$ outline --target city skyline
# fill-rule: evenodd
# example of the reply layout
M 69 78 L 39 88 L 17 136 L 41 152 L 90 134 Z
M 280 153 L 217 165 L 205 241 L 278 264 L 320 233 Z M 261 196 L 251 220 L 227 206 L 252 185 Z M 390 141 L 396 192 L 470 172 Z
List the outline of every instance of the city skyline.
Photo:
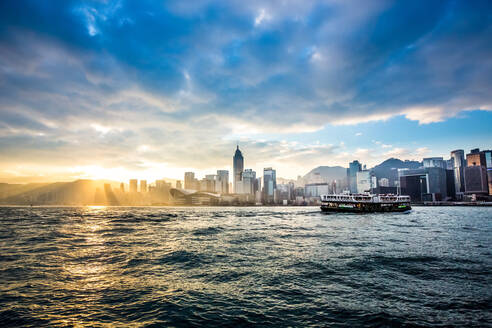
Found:
M 0 182 L 41 182 L 70 181 L 82 178 L 124 181 L 135 178 L 149 181 L 158 178 L 182 179 L 183 172 L 192 171 L 204 175 L 219 168 L 231 171 L 230 151 L 238 142 L 248 159 L 247 168 L 261 173 L 265 167 L 275 167 L 278 177 L 293 178 L 319 165 L 342 166 L 356 159 L 370 166 L 390 157 L 415 160 L 431 156 L 447 157 L 451 149 L 489 148 L 488 141 L 492 139 L 492 96 L 489 88 L 492 83 L 490 1 L 398 2 L 376 1 L 358 3 L 334 1 L 240 2 L 207 1 L 189 4 L 178 1 L 150 2 L 105 1 L 64 1 L 56 4 L 36 1 L 3 1 L 0 8 Z
M 314 168 L 307 174 L 290 180 L 277 177 L 276 168 L 266 166 L 261 177 L 253 169 L 245 168 L 245 158 L 237 144 L 232 158 L 233 164 L 232 181 L 228 170 L 217 169 L 216 174 L 209 172 L 201 179 L 190 171 L 184 172 L 182 180 L 170 181 L 166 179 L 158 179 L 154 182 L 136 179 L 129 179 L 128 183 L 113 181 L 78 180 L 66 183 L 30 184 L 19 185 L 2 183 L 0 187 L 0 202 L 5 204 L 70 205 L 126 206 L 173 205 L 217 205 L 221 206 L 248 205 L 293 205 L 302 206 L 319 204 L 324 195 L 342 194 L 359 196 L 364 195 L 403 195 L 414 203 L 434 202 L 469 202 L 492 200 L 492 150 L 475 148 L 466 153 L 461 149 L 456 149 L 450 152 L 449 157 L 426 157 L 418 161 L 402 161 L 391 157 L 372 168 L 356 160 L 348 163 L 348 168 L 323 166 Z

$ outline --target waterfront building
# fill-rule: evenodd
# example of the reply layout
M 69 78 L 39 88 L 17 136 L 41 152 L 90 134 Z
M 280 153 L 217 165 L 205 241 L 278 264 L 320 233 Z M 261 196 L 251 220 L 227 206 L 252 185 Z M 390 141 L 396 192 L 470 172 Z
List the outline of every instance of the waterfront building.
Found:
M 138 180 L 136 179 L 130 179 L 129 182 L 129 189 L 130 193 L 137 193 Z
M 458 199 L 455 187 L 454 169 L 446 169 L 446 174 L 447 192 L 447 198 L 450 199 Z
M 469 166 L 465 167 L 465 194 L 470 195 L 474 194 L 481 195 L 488 195 L 487 172 L 485 167 L 480 165 Z
M 145 180 L 140 180 L 140 192 L 145 193 L 147 192 L 147 181 Z
M 221 194 L 229 194 L 229 171 L 227 170 L 217 170 L 216 193 L 217 192 Z
M 411 169 L 399 170 L 400 182 L 400 191 L 402 195 L 407 195 L 411 197 L 412 202 L 433 201 L 441 201 L 446 199 L 448 195 L 447 186 L 447 177 L 446 170 L 441 167 L 423 167 L 418 169 Z
M 355 160 L 353 162 L 349 163 L 349 167 L 347 170 L 347 180 L 349 189 L 351 193 L 357 193 L 357 177 L 356 179 L 357 172 L 361 171 L 362 167 L 359 161 Z
M 234 189 L 234 193 L 238 193 L 238 182 L 243 180 L 242 179 L 242 175 L 244 167 L 244 159 L 242 153 L 239 149 L 238 145 L 237 148 L 233 157 L 233 177 Z
M 461 198 L 461 196 L 465 191 L 464 175 L 465 159 L 464 154 L 464 150 L 458 149 L 460 150 L 455 150 L 451 152 L 451 158 L 453 162 L 454 180 L 455 185 L 455 189 L 457 196 L 457 198 Z
M 488 181 L 487 172 L 486 153 L 485 151 L 481 151 L 477 148 L 471 150 L 470 153 L 466 155 L 466 165 L 464 174 L 465 178 L 465 193 L 469 195 L 488 195 L 489 193 Z
M 276 171 L 270 167 L 271 168 L 266 168 L 264 169 L 263 180 L 263 186 L 264 202 L 267 204 L 271 204 L 275 202 L 276 196 L 276 188 L 277 190 L 276 181 Z

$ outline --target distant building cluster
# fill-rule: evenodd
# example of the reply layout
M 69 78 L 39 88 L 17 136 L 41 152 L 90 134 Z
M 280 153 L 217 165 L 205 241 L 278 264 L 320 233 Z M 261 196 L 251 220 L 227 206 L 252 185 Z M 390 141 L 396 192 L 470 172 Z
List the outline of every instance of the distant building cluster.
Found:
M 376 167 L 369 170 L 357 160 L 350 162 L 345 176 L 331 179 L 319 172 L 312 173 L 308 178 L 299 176 L 296 180 L 278 179 L 275 168 L 264 168 L 262 177 L 258 177 L 255 171 L 244 167 L 244 157 L 238 145 L 233 156 L 233 169 L 231 178 L 228 170 L 217 170 L 215 174 L 208 174 L 199 180 L 193 172 L 185 172 L 183 182 L 178 180 L 173 188 L 172 183 L 157 179 L 153 185 L 148 185 L 146 180 L 130 179 L 126 193 L 123 182 L 118 190 L 113 191 L 109 184 L 104 186 L 104 196 L 102 190 L 98 190 L 100 198 L 115 204 L 144 205 L 154 204 L 173 205 L 310 205 L 319 204 L 321 194 L 347 193 L 360 194 L 366 193 L 381 194 L 396 194 L 409 195 L 414 202 L 461 201 L 488 200 L 492 198 L 492 151 L 473 149 L 467 154 L 462 150 L 452 151 L 449 159 L 438 157 L 425 158 L 420 162 L 413 162 L 413 167 L 390 167 L 388 171 L 378 171 Z
M 368 192 L 377 194 L 390 193 L 409 195 L 413 202 L 463 201 L 489 200 L 492 196 L 492 150 L 485 150 L 473 149 L 465 156 L 464 150 L 455 150 L 450 153 L 450 158 L 436 157 L 424 158 L 419 168 L 397 168 L 398 178 L 391 187 L 389 177 L 378 177 L 374 171 L 363 169 L 361 164 L 357 161 L 350 162 L 347 170 L 348 192 L 353 193 L 364 193 Z

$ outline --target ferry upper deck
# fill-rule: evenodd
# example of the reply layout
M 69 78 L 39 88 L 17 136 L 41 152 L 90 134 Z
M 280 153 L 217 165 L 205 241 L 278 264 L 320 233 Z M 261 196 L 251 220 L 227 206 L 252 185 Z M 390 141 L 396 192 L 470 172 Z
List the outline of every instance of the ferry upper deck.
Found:
M 368 203 L 395 203 L 410 202 L 410 196 L 405 195 L 383 194 L 378 195 L 366 194 L 333 194 L 331 195 L 321 195 L 321 201 L 326 202 L 348 202 L 361 203 L 359 202 Z

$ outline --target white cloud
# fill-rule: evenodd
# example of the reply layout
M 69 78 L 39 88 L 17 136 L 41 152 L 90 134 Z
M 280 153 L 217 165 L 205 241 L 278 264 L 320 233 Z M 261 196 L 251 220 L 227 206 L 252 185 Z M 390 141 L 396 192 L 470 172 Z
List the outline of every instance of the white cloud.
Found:
M 254 25 L 257 26 L 261 24 L 263 23 L 261 22 L 267 21 L 271 19 L 271 17 L 264 8 L 261 8 L 258 14 L 255 18 L 255 20 Z

